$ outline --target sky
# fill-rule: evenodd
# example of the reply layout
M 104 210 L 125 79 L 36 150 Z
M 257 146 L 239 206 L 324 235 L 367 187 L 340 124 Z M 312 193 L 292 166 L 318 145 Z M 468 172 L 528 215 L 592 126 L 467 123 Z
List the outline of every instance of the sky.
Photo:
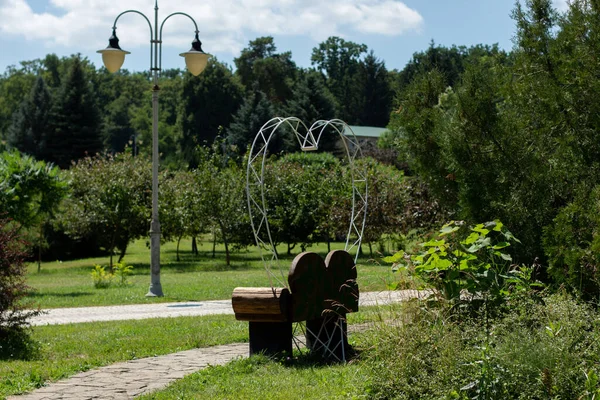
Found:
M 273 36 L 278 52 L 291 51 L 293 60 L 301 67 L 310 67 L 311 50 L 330 36 L 338 36 L 351 41 L 364 44 L 386 63 L 386 68 L 401 70 L 416 52 L 425 50 L 432 40 L 437 44 L 447 46 L 455 45 L 496 44 L 507 51 L 512 48 L 515 31 L 514 22 L 510 16 L 515 0 L 158 0 L 158 25 L 173 12 L 184 12 L 196 21 L 204 50 L 233 67 L 233 60 L 250 41 L 261 36 Z M 128 13 L 119 18 L 116 31 L 122 48 L 131 52 L 123 67 L 133 71 L 141 71 L 150 69 L 150 24 L 154 26 L 154 0 L 0 0 L 0 74 L 10 65 L 18 65 L 20 61 L 42 58 L 50 52 L 62 57 L 80 53 L 98 67 L 102 65 L 101 56 L 95 52 L 107 46 L 114 20 L 121 12 L 132 9 L 145 14 L 150 21 L 135 13 Z M 184 60 L 177 55 L 190 49 L 195 29 L 193 20 L 181 15 L 175 15 L 164 22 L 162 68 L 184 68 Z M 552 0 L 559 10 L 565 10 L 567 0 Z

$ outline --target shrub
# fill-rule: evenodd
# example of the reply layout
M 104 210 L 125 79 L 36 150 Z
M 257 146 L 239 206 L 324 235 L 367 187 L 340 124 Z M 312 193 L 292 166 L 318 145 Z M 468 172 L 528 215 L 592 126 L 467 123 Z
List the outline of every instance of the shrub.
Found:
M 29 318 L 39 314 L 41 310 L 26 309 L 30 304 L 22 301 L 31 289 L 25 283 L 25 266 L 23 262 L 26 255 L 25 250 L 25 244 L 22 240 L 16 228 L 10 225 L 8 219 L 0 219 L 0 338 L 7 334 L 7 332 L 27 326 Z
M 371 347 L 370 351 L 362 353 L 373 377 L 366 389 L 372 399 L 567 399 L 590 399 L 599 390 L 597 355 L 600 350 L 600 313 L 565 293 L 543 297 L 541 302 L 523 297 L 513 303 L 509 312 L 492 319 L 468 318 L 449 320 L 442 309 L 429 309 L 416 302 L 406 306 L 402 314 L 403 324 L 383 324 L 363 338 Z
M 589 193 L 582 191 L 577 199 L 562 209 L 549 227 L 544 230 L 544 249 L 548 257 L 549 265 L 548 272 L 555 282 L 566 286 L 570 289 L 582 294 L 586 298 L 597 298 L 600 290 L 600 185 Z
M 95 265 L 91 273 L 92 278 L 94 283 L 94 287 L 99 288 L 108 288 L 112 283 L 114 276 L 110 271 L 106 271 L 105 267 L 99 265 Z
M 500 221 L 492 221 L 469 227 L 462 221 L 452 221 L 443 226 L 436 237 L 421 244 L 422 251 L 411 255 L 401 251 L 392 256 L 384 258 L 384 261 L 392 263 L 395 270 L 402 268 L 409 271 L 434 289 L 434 293 L 442 299 L 453 302 L 460 300 L 462 296 L 469 294 L 469 301 L 475 297 L 494 300 L 500 300 L 508 294 L 508 284 L 519 283 L 519 275 L 511 271 L 511 257 L 505 250 L 514 242 L 519 242 Z
M 119 285 L 124 286 L 128 285 L 127 278 L 132 274 L 133 268 L 134 267 L 130 265 L 126 265 L 124 261 L 119 262 L 121 263 L 117 263 L 113 266 L 114 274 L 119 280 Z

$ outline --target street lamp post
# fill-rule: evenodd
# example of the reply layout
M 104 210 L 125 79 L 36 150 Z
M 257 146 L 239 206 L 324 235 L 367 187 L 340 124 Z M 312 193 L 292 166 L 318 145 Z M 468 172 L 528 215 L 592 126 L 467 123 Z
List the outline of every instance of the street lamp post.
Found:
M 153 115 L 152 128 L 152 218 L 150 227 L 151 261 L 151 281 L 147 297 L 164 296 L 160 280 L 160 225 L 158 211 L 158 166 L 159 162 L 158 141 L 158 99 L 159 93 L 158 78 L 162 64 L 162 32 L 165 22 L 173 16 L 178 15 L 186 16 L 193 22 L 195 29 L 195 36 L 190 50 L 180 54 L 185 60 L 188 70 L 195 76 L 199 75 L 206 67 L 210 55 L 204 52 L 201 47 L 201 43 L 198 37 L 198 27 L 194 19 L 186 13 L 176 12 L 169 15 L 158 26 L 158 0 L 155 0 L 154 26 L 144 14 L 136 10 L 127 10 L 117 16 L 112 27 L 113 32 L 107 48 L 97 52 L 102 54 L 103 63 L 110 73 L 118 71 L 123 64 L 126 55 L 131 53 L 123 50 L 119 47 L 119 40 L 116 34 L 116 29 L 117 22 L 122 15 L 129 13 L 140 14 L 147 22 L 150 29 L 150 69 L 152 73 L 153 84 L 152 93 L 152 109 Z

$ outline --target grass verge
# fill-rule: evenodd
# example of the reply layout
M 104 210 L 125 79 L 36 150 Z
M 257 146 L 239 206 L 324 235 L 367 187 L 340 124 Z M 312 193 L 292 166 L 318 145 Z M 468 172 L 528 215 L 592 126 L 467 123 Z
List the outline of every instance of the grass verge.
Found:
M 238 286 L 270 286 L 269 280 L 257 249 L 253 247 L 233 254 L 231 266 L 226 266 L 224 262 L 224 251 L 221 246 L 217 246 L 216 258 L 212 259 L 212 246 L 205 242 L 198 257 L 185 250 L 180 251 L 180 260 L 177 261 L 175 243 L 167 243 L 161 247 L 161 279 L 165 296 L 161 298 L 146 298 L 150 280 L 149 269 L 149 251 L 144 240 L 133 242 L 128 251 L 125 263 L 134 267 L 133 274 L 128 278 L 129 284 L 125 286 L 114 285 L 105 289 L 94 288 L 90 273 L 95 264 L 107 265 L 109 257 L 59 262 L 44 263 L 39 274 L 36 265 L 30 264 L 26 282 L 36 290 L 28 299 L 43 308 L 95 306 L 155 302 L 212 300 L 230 298 L 233 289 Z M 358 272 L 358 282 L 362 291 L 383 290 L 392 279 L 389 266 L 382 266 L 365 259 L 359 259 Z M 292 257 L 282 256 L 281 263 L 286 277 Z M 308 249 L 326 256 L 327 245 L 321 244 Z M 191 241 L 182 241 L 181 249 L 191 249 Z M 343 244 L 335 243 L 333 248 L 342 248 Z
M 29 351 L 18 359 L 8 356 L 0 360 L 0 398 L 13 394 L 29 391 L 41 386 L 46 382 L 58 380 L 80 372 L 117 362 L 172 353 L 189 349 L 238 342 L 247 341 L 247 327 L 245 323 L 236 321 L 233 316 L 219 316 L 166 318 L 132 321 L 105 322 L 35 327 L 31 329 Z

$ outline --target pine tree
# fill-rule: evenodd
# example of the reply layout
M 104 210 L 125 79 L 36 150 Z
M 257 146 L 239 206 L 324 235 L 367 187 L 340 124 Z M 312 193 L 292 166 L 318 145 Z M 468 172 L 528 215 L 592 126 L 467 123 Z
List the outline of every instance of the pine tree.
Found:
M 43 156 L 45 160 L 53 162 L 62 168 L 67 168 L 75 160 L 98 153 L 102 150 L 101 131 L 101 120 L 99 110 L 96 103 L 93 90 L 85 74 L 80 57 L 75 57 L 67 75 L 62 82 L 51 112 L 50 129 Z
M 178 114 L 179 136 L 177 140 L 178 151 L 192 168 L 197 166 L 195 150 L 198 145 L 211 145 L 218 134 L 220 127 L 227 127 L 232 120 L 234 114 L 240 106 L 243 96 L 243 87 L 233 79 L 233 75 L 228 67 L 216 61 L 211 61 L 202 75 L 194 77 L 189 74 L 184 78 L 181 102 Z
M 361 111 L 358 122 L 362 125 L 367 126 L 384 127 L 388 125 L 392 103 L 392 93 L 388 73 L 384 62 L 376 58 L 372 50 L 360 65 L 359 76 L 360 86 L 362 86 Z
M 323 77 L 317 72 L 311 71 L 298 81 L 293 91 L 293 95 L 284 108 L 283 115 L 300 118 L 309 128 L 316 120 L 329 120 L 335 118 L 336 112 L 336 102 L 334 97 L 325 85 Z M 332 151 L 338 138 L 334 135 L 327 134 L 321 137 L 319 144 L 319 149 L 325 151 Z
M 271 119 L 276 116 L 274 107 L 265 94 L 256 89 L 245 98 L 242 105 L 234 117 L 232 122 L 227 130 L 226 142 L 230 149 L 234 153 L 241 154 L 245 153 L 247 148 L 252 144 L 256 135 L 264 124 Z M 277 153 L 290 148 L 293 142 L 289 132 L 282 131 L 276 132 L 269 145 L 269 151 L 272 153 Z
M 13 114 L 13 120 L 8 132 L 8 144 L 10 148 L 15 148 L 36 158 L 41 158 L 48 130 L 48 124 L 51 105 L 51 95 L 42 77 L 38 77 L 28 97 L 24 99 L 18 111 Z

